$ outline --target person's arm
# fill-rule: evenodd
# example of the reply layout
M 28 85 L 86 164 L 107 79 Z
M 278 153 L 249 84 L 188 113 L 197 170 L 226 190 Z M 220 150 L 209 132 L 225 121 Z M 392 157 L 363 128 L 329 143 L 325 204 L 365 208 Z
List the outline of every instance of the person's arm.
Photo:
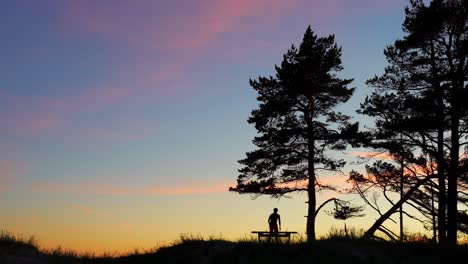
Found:
M 281 220 L 280 215 L 278 215 L 279 229 L 280 231 L 281 229 Z

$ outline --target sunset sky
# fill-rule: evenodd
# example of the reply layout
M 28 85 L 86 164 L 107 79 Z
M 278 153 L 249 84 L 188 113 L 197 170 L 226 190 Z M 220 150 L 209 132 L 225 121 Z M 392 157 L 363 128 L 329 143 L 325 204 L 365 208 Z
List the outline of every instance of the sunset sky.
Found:
M 341 77 L 354 78 L 355 96 L 340 109 L 362 121 L 354 112 L 371 89 L 364 84 L 365 80 L 383 72 L 386 62 L 382 49 L 404 35 L 401 28 L 406 0 L 205 0 L 7 0 L 0 3 L 0 229 L 27 236 L 34 235 L 42 247 L 58 247 L 97 252 L 130 250 L 134 248 L 148 248 L 176 240 L 182 233 L 236 239 L 251 235 L 249 231 L 266 229 L 268 216 L 274 207 L 279 207 L 284 229 L 305 233 L 306 196 L 301 195 L 279 200 L 263 197 L 253 200 L 250 196 L 227 192 L 230 185 L 234 187 L 240 166 L 237 161 L 253 148 L 251 141 L 257 131 L 247 121 L 250 111 L 257 107 L 256 96 L 248 81 L 257 77 L 274 74 L 274 65 L 281 62 L 282 56 L 292 44 L 299 45 L 308 24 L 320 37 L 335 33 L 337 44 L 343 48 Z M 344 225 L 322 213 L 317 220 L 318 235 L 327 233 L 331 227 Z M 375 218 L 369 217 L 349 222 L 356 227 L 367 227 Z M 338 174 L 322 180 L 331 182 L 344 180 L 347 176 Z M 351 162 L 356 155 L 350 149 L 348 158 Z

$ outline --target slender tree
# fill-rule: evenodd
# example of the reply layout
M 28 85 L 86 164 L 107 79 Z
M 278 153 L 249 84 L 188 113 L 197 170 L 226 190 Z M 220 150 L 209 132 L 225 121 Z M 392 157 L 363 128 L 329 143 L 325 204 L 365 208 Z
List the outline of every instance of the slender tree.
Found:
M 258 134 L 253 141 L 257 149 L 246 153 L 246 157 L 238 162 L 243 166 L 239 171 L 236 187 L 231 187 L 230 191 L 260 195 L 264 194 L 279 197 L 292 192 L 306 192 L 308 196 L 308 206 L 306 230 L 308 241 L 315 241 L 315 220 L 318 212 L 317 207 L 316 190 L 333 187 L 320 184 L 318 179 L 321 171 L 339 171 L 345 164 L 344 160 L 330 157 L 329 152 L 335 150 L 344 150 L 348 144 L 355 145 L 357 141 L 355 137 L 358 127 L 358 123 L 350 124 L 350 117 L 334 110 L 337 105 L 344 103 L 352 96 L 354 89 L 347 87 L 353 79 L 340 79 L 336 74 L 343 69 L 341 61 L 341 48 L 336 45 L 334 35 L 318 38 L 309 26 L 304 34 L 302 42 L 298 49 L 293 45 L 284 55 L 281 65 L 276 67 L 276 77 L 260 77 L 256 80 L 250 80 L 250 84 L 258 93 L 259 108 L 252 111 L 247 123 L 254 124 Z
M 346 221 L 348 219 L 358 217 L 362 217 L 366 214 L 363 213 L 364 209 L 364 206 L 357 206 L 353 205 L 348 201 L 344 201 L 336 199 L 335 201 L 334 199 L 334 208 L 332 211 L 328 211 L 327 213 L 332 216 L 336 219 L 339 220 Z M 344 225 L 345 236 L 349 237 L 347 226 L 345 221 Z

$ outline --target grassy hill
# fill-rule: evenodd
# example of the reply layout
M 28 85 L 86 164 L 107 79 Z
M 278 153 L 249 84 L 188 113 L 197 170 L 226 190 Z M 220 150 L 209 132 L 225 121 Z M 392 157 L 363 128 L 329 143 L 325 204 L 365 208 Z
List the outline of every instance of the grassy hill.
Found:
M 152 251 L 141 253 L 136 252 L 121 256 L 80 256 L 72 251 L 55 250 L 42 253 L 34 244 L 3 236 L 0 240 L 0 264 L 8 263 L 27 264 L 65 263 L 69 264 L 102 263 L 130 264 L 169 263 L 174 264 L 201 263 L 205 264 L 218 263 L 266 263 L 270 264 L 281 263 L 312 263 L 316 264 L 325 263 L 329 264 L 338 263 L 342 264 L 365 263 L 380 263 L 384 264 L 391 263 L 423 263 L 428 264 L 445 262 L 454 258 L 468 259 L 468 245 L 461 245 L 448 257 L 448 253 L 440 251 L 437 246 L 427 242 L 413 242 L 399 243 L 383 241 L 342 238 L 334 238 L 322 239 L 312 243 L 299 242 L 285 243 L 274 243 L 251 241 L 229 241 L 218 239 L 206 239 L 197 238 L 183 239 L 169 246 L 159 248 Z

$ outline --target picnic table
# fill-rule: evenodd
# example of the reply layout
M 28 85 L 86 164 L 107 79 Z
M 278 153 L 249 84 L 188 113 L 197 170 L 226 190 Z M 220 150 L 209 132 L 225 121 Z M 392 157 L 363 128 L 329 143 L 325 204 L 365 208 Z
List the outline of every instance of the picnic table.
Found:
M 289 244 L 292 233 L 293 234 L 297 234 L 297 232 L 295 231 L 281 231 L 277 232 L 261 231 L 251 231 L 251 233 L 259 235 L 258 236 L 258 241 L 260 242 L 262 237 L 268 238 L 268 241 L 271 241 L 271 238 L 275 238 L 276 242 L 278 242 L 278 238 L 287 238 L 287 241 Z

